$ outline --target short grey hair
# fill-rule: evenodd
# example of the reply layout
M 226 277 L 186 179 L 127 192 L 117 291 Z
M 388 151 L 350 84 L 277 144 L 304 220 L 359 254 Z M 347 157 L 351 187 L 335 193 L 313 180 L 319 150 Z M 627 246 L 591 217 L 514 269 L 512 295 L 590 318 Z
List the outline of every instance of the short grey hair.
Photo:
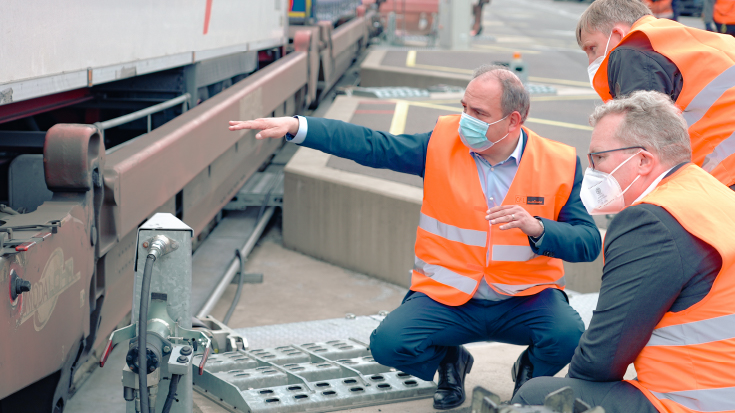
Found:
M 615 24 L 622 23 L 632 26 L 639 19 L 647 15 L 651 15 L 650 9 L 640 0 L 596 0 L 583 12 L 577 24 L 576 31 L 576 35 L 577 41 L 580 47 L 582 46 L 581 36 L 583 31 L 590 33 L 595 32 L 600 32 L 606 35 L 611 33 Z
M 522 124 L 526 121 L 530 108 L 530 95 L 519 78 L 510 70 L 504 66 L 487 64 L 481 66 L 475 70 L 473 75 L 472 80 L 485 76 L 494 76 L 500 83 L 502 88 L 501 107 L 504 117 L 509 115 L 515 111 L 519 112 Z
M 663 165 L 674 166 L 683 162 L 690 162 L 692 154 L 690 140 L 687 123 L 681 114 L 681 110 L 675 106 L 668 95 L 654 91 L 637 91 L 626 97 L 615 99 L 597 107 L 590 117 L 590 124 L 594 127 L 605 116 L 623 113 L 624 117 L 614 135 L 624 147 L 635 146 L 643 146 L 645 150 L 658 156 Z

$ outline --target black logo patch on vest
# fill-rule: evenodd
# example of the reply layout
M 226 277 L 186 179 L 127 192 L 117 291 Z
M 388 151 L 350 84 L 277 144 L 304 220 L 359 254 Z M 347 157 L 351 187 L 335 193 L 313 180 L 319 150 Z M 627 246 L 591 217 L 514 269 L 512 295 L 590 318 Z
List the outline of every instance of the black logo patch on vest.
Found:
M 534 197 L 528 196 L 527 198 L 526 196 L 527 205 L 544 205 L 544 197 Z

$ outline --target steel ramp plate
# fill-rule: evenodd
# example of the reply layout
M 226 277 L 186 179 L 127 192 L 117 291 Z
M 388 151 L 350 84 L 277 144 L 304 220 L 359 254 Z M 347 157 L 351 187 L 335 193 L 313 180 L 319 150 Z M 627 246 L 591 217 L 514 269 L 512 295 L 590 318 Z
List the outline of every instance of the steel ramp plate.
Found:
M 284 182 L 284 175 L 282 167 L 279 172 L 256 172 L 243 186 L 235 196 L 223 209 L 228 210 L 243 210 L 250 206 L 259 206 L 263 205 L 272 206 L 281 206 L 283 202 Z
M 370 334 L 377 327 L 384 317 L 377 315 L 372 316 L 361 316 L 345 318 L 321 320 L 255 327 L 234 329 L 237 334 L 247 338 L 251 348 L 277 347 L 294 343 L 323 342 L 342 337 L 354 339 L 362 343 L 369 343 Z
M 436 389 L 435 382 L 425 381 L 375 362 L 365 344 L 347 339 L 283 346 L 272 348 L 216 354 L 209 357 L 203 375 L 198 375 L 199 358 L 195 359 L 193 366 L 194 387 L 197 391 L 234 412 L 324 412 L 432 397 Z

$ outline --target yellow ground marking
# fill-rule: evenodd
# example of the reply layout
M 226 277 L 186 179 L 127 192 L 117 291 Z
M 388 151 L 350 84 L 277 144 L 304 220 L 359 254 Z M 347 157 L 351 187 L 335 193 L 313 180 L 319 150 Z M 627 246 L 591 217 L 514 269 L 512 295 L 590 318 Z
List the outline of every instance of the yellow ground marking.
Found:
M 408 67 L 413 67 L 416 65 L 416 61 L 417 51 L 413 50 L 412 51 L 408 51 L 407 54 L 405 66 Z
M 415 101 L 408 101 L 395 99 L 391 101 L 397 102 L 396 109 L 396 116 L 395 114 L 391 126 L 391 133 L 393 133 L 393 122 L 396 122 L 396 118 L 399 112 L 399 106 L 398 104 L 402 102 L 406 104 L 406 113 L 408 106 L 416 106 L 449 111 L 454 112 L 462 112 L 462 108 Z M 593 128 L 589 126 L 569 123 L 565 122 L 543 119 L 529 117 L 525 122 L 542 124 L 567 128 L 591 131 Z M 403 117 L 403 124 L 405 128 L 405 117 Z
M 599 96 L 594 94 L 590 94 L 588 95 L 565 95 L 559 96 L 555 95 L 543 96 L 533 96 L 529 99 L 532 101 L 563 101 L 586 100 L 600 100 Z M 445 104 L 451 104 L 453 103 L 460 104 L 460 99 L 437 99 L 433 100 L 419 101 L 424 103 Z
M 519 52 L 523 54 L 538 54 L 542 53 L 541 51 L 520 49 L 509 47 L 490 45 L 475 44 L 477 45 L 473 45 L 473 48 L 505 52 Z
M 407 54 L 405 66 L 413 68 L 463 74 L 473 74 L 475 70 L 440 66 L 419 64 L 416 63 L 417 51 L 409 51 Z M 528 80 L 538 82 L 583 87 L 590 87 L 589 83 L 580 81 L 540 77 L 535 77 L 531 76 Z M 508 48 L 508 51 L 516 51 L 518 50 Z M 487 46 L 491 48 L 495 46 Z
M 531 101 L 563 101 L 586 100 L 600 100 L 599 96 L 595 94 L 590 94 L 588 95 L 566 95 L 558 96 L 554 95 L 544 96 L 539 96 L 531 97 Z
M 395 111 L 390 126 L 389 133 L 396 135 L 403 134 L 405 130 L 406 123 L 409 106 L 410 106 L 408 101 L 401 100 L 396 102 Z
M 561 79 L 549 78 L 529 76 L 531 77 L 527 78 L 531 81 L 546 83 L 566 85 L 573 86 L 581 87 L 585 87 L 592 88 L 588 82 L 576 81 Z

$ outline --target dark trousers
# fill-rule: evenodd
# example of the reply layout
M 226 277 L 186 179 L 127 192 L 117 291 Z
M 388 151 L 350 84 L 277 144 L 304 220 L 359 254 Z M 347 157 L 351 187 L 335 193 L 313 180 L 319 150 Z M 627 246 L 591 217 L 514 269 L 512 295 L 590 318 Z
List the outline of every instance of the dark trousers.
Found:
M 524 297 L 514 297 L 503 301 L 471 300 L 466 304 L 455 307 L 440 304 L 422 293 L 410 291 L 400 306 L 389 314 L 373 332 L 370 339 L 370 347 L 374 359 L 380 363 L 403 371 L 425 380 L 432 380 L 439 365 L 451 347 L 473 342 L 490 341 L 529 346 L 529 358 L 534 367 L 533 377 L 554 375 L 570 361 L 584 329 L 584 325 L 579 315 L 569 304 L 564 293 L 556 289 L 547 289 L 535 295 Z
M 724 34 L 728 34 L 734 36 L 735 36 L 735 25 L 730 24 L 730 25 L 723 24 L 721 23 L 715 22 L 715 24 L 716 32 Z
M 592 407 L 598 406 L 603 407 L 606 413 L 658 413 L 658 411 L 642 392 L 632 385 L 624 381 L 606 382 L 593 382 L 584 380 L 568 378 L 541 377 L 533 379 L 524 384 L 512 400 L 512 403 L 539 405 L 543 404 L 545 398 L 549 393 L 568 386 L 574 390 L 574 397 L 583 400 Z

